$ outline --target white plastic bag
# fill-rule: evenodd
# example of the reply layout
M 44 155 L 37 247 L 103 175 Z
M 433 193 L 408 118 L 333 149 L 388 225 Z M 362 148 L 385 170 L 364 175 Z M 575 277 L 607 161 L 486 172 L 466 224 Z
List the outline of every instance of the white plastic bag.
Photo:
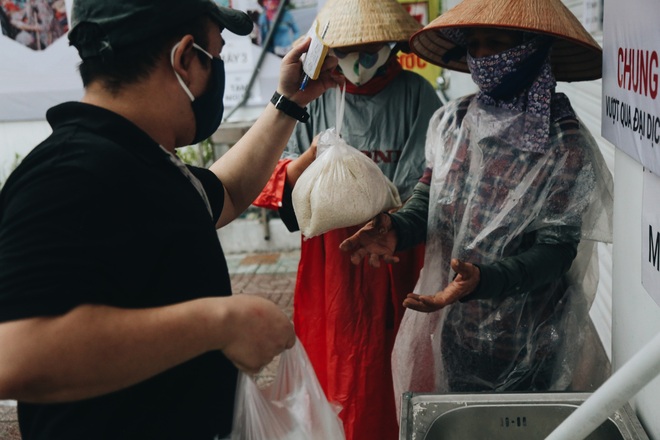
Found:
M 299 176 L 292 193 L 292 202 L 301 233 L 308 238 L 316 236 L 333 229 L 364 224 L 379 213 L 402 205 L 396 187 L 369 157 L 349 145 L 340 137 L 341 123 L 343 117 L 344 91 L 341 92 L 341 102 L 338 102 L 337 128 L 331 128 L 321 133 L 318 142 L 316 160 Z
M 345 440 L 342 422 L 337 415 L 337 409 L 328 402 L 301 343 L 298 340 L 292 349 L 284 351 L 280 357 L 277 373 L 273 383 L 261 390 L 251 377 L 241 372 L 239 374 L 231 440 Z

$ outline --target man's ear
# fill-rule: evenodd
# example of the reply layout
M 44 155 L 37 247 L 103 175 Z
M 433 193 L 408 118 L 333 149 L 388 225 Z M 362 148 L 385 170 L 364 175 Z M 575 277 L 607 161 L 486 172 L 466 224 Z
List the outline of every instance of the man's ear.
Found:
M 190 81 L 189 74 L 190 69 L 193 58 L 196 56 L 196 51 L 193 46 L 194 38 L 190 35 L 185 35 L 177 44 L 175 50 L 170 55 L 170 60 L 172 67 L 180 76 L 183 81 L 188 85 Z

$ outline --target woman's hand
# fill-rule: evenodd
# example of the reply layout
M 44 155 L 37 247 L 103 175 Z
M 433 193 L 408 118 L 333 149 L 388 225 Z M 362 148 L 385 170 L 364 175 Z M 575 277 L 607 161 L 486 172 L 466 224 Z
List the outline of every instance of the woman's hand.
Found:
M 369 256 L 369 264 L 373 267 L 380 267 L 380 261 L 381 259 L 387 263 L 395 263 L 399 261 L 398 257 L 394 256 L 397 242 L 396 232 L 392 228 L 391 218 L 386 213 L 381 213 L 376 216 L 357 232 L 352 236 L 345 240 L 340 245 L 340 250 L 347 252 L 351 252 L 351 262 L 356 265 L 365 257 Z
M 289 163 L 286 168 L 286 181 L 290 188 L 294 188 L 297 181 L 300 176 L 315 159 L 317 151 L 317 143 L 320 135 L 317 135 L 313 140 L 309 148 L 296 159 Z
M 438 292 L 434 296 L 426 295 L 420 295 L 413 293 L 409 293 L 403 303 L 404 307 L 418 311 L 427 313 L 439 310 L 457 301 L 471 293 L 476 289 L 479 284 L 480 278 L 480 272 L 478 267 L 470 263 L 464 262 L 457 259 L 451 259 L 451 267 L 457 274 L 453 281 L 442 291 Z

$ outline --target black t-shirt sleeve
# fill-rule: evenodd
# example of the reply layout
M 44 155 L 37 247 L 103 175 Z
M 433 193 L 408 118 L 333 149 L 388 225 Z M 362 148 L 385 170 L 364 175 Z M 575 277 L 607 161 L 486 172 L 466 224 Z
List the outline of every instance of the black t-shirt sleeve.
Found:
M 224 204 L 224 187 L 216 175 L 208 169 L 191 166 L 187 166 L 193 174 L 199 179 L 203 186 L 212 209 L 214 220 L 217 222 L 222 212 Z

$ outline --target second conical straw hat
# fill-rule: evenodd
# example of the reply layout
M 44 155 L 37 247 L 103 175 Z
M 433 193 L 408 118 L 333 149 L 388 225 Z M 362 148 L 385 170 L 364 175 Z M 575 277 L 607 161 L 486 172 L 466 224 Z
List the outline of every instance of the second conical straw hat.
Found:
M 574 15 L 562 4 L 561 0 L 464 0 L 434 20 L 411 37 L 410 44 L 411 50 L 422 58 L 432 63 L 454 70 L 469 72 L 464 54 L 459 59 L 443 60 L 445 53 L 457 46 L 442 31 L 458 28 L 478 28 L 482 27 L 508 29 L 546 34 L 557 38 L 551 50 L 551 62 L 554 75 L 558 81 L 576 81 L 597 79 L 602 76 L 602 49 Z
M 326 23 L 329 23 L 327 32 L 322 41 L 331 48 L 385 42 L 407 42 L 413 33 L 421 29 L 421 25 L 395 0 L 328 0 L 317 16 L 319 29 L 323 29 Z

